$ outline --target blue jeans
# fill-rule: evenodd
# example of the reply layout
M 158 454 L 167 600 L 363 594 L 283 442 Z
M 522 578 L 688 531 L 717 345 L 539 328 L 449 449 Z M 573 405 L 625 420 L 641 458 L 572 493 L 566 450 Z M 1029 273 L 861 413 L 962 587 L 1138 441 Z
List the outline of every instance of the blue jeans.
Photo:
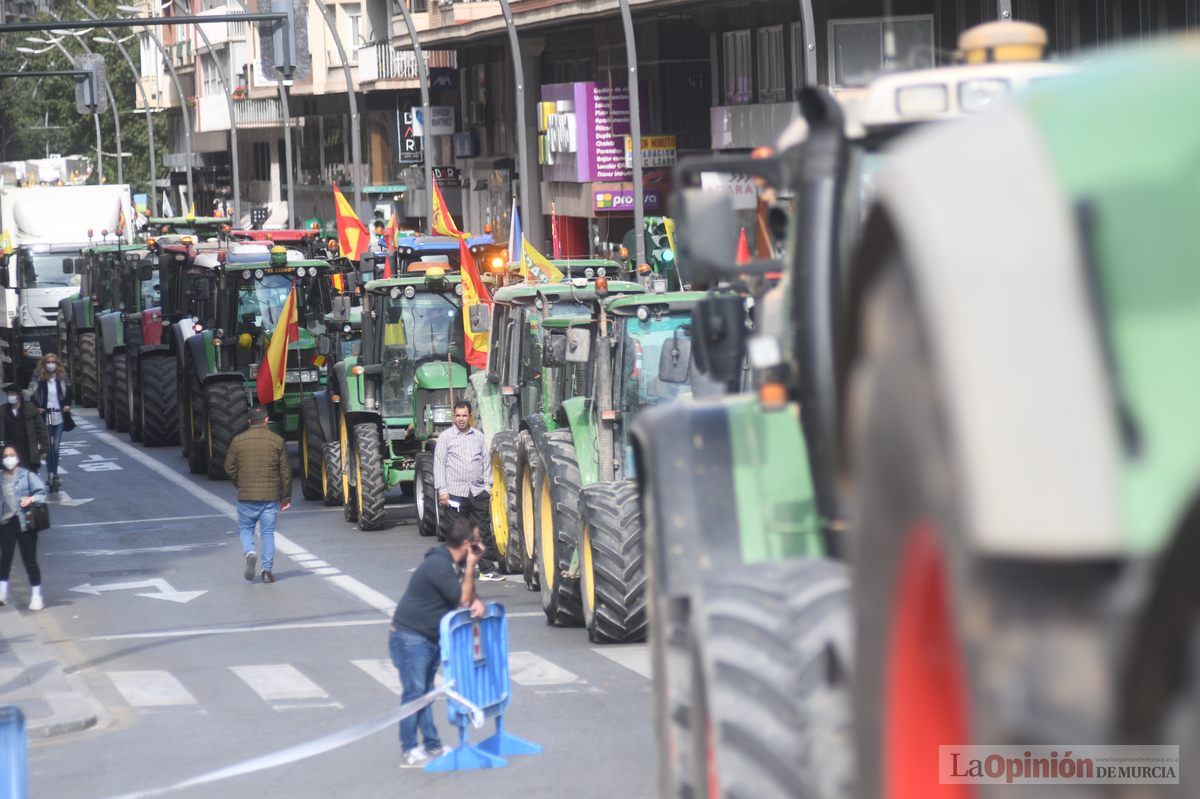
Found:
M 422 635 L 401 628 L 391 632 L 389 636 L 389 649 L 392 661 L 398 670 L 403 690 L 402 701 L 406 703 L 418 699 L 433 689 L 440 662 L 439 646 Z M 399 733 L 402 750 L 408 752 L 418 747 L 417 734 L 419 727 L 426 750 L 433 750 L 441 746 L 439 735 L 433 721 L 433 705 L 422 708 L 417 714 L 400 720 Z
M 260 530 L 262 542 L 260 568 L 265 571 L 272 571 L 275 548 L 274 540 L 277 516 L 280 506 L 279 501 L 237 501 L 238 523 L 244 554 L 255 550 L 255 528 L 257 523 Z
M 49 450 L 47 454 L 46 461 L 49 476 L 53 477 L 57 475 L 59 462 L 59 453 L 63 431 L 63 424 L 47 425 L 47 429 L 49 441 Z

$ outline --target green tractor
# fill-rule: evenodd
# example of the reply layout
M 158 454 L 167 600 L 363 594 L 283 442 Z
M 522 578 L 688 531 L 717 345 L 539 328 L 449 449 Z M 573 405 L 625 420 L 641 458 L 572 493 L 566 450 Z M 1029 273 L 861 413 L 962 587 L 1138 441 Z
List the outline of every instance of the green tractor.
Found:
M 451 425 L 453 401 L 464 396 L 468 379 L 461 300 L 461 276 L 434 264 L 421 272 L 367 282 L 363 296 L 362 337 L 359 353 L 343 359 L 333 371 L 331 390 L 338 396 L 338 443 L 342 461 L 342 492 L 345 518 L 365 531 L 383 528 L 386 492 L 397 485 L 415 495 L 420 533 L 429 537 L 438 533 L 438 505 L 433 483 L 433 448 L 437 435 Z
M 327 507 L 343 505 L 341 448 L 339 438 L 339 415 L 340 395 L 328 385 L 301 400 L 299 440 L 303 496 L 309 500 L 322 500 Z M 325 332 L 317 337 L 317 352 L 333 371 L 342 360 L 359 356 L 362 338 L 362 307 L 349 304 L 353 293 L 334 298 L 334 310 L 325 316 Z
M 196 264 L 212 270 L 210 317 L 201 317 L 194 326 L 194 334 L 185 340 L 179 371 L 181 391 L 180 423 L 190 470 L 216 480 L 226 479 L 225 460 L 232 438 L 247 428 L 249 408 L 257 402 L 257 376 L 273 332 L 293 288 L 296 296 L 298 339 L 287 344 L 284 396 L 269 405 L 275 431 L 288 440 L 296 440 L 300 430 L 300 402 L 326 383 L 323 369 L 314 364 L 317 332 L 331 305 L 327 261 L 292 257 L 285 247 L 233 243 L 225 250 L 197 255 Z
M 554 262 L 564 273 L 574 268 L 581 276 L 556 284 L 512 284 L 496 290 L 489 324 L 491 330 L 487 369 L 472 375 L 468 396 L 489 447 L 491 470 L 491 520 L 500 566 L 509 573 L 524 573 L 531 588 L 535 585 L 534 531 L 532 505 L 536 453 L 528 427 L 531 420 L 539 426 L 555 425 L 551 411 L 562 398 L 544 394 L 542 343 L 547 325 L 558 319 L 590 319 L 600 298 L 593 279 L 604 278 L 609 296 L 645 291 L 640 283 L 609 280 L 608 274 L 616 274 L 616 264 L 610 261 Z
M 137 362 L 126 356 L 144 343 L 142 311 L 159 305 L 160 297 L 157 259 L 149 249 L 126 249 L 115 274 L 113 297 L 116 306 L 96 315 L 98 363 L 100 379 L 98 404 L 107 428 L 123 432 L 129 431 L 134 440 L 140 440 L 140 431 L 131 426 L 133 414 L 131 367 Z
M 64 259 L 64 272 L 70 271 L 77 275 L 79 282 L 79 294 L 59 300 L 56 327 L 58 352 L 72 379 L 77 393 L 77 402 L 86 407 L 98 406 L 100 400 L 96 318 L 98 314 L 115 307 L 117 277 L 126 253 L 134 251 L 133 246 L 120 244 L 101 244 L 82 249 L 80 257 L 73 259 Z

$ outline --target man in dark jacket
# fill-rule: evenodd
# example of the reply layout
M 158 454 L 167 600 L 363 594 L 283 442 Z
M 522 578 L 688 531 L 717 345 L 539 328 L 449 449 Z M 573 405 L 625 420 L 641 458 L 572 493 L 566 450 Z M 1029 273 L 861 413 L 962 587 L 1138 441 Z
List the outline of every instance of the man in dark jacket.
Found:
M 292 470 L 284 440 L 269 429 L 269 414 L 266 406 L 255 406 L 249 413 L 249 429 L 234 438 L 227 454 L 225 470 L 238 489 L 238 519 L 245 560 L 244 578 L 253 582 L 257 557 L 254 547 L 256 525 L 260 528 L 262 543 L 262 581 L 269 584 L 275 581 L 272 571 L 275 546 L 274 541 L 277 514 L 288 509 L 291 503 Z
M 35 473 L 40 469 L 41 461 L 49 446 L 47 430 L 40 414 L 32 402 L 27 401 L 19 385 L 11 383 L 4 387 L 7 398 L 7 406 L 0 413 L 0 436 L 7 445 L 13 446 L 16 450 L 22 466 Z
M 392 660 L 398 670 L 403 690 L 402 702 L 411 702 L 433 690 L 440 660 L 439 635 L 440 620 L 447 611 L 468 606 L 474 618 L 482 616 L 484 608 L 474 589 L 475 567 L 483 552 L 478 529 L 462 518 L 457 518 L 449 529 L 444 543 L 429 550 L 415 571 L 394 613 L 389 638 L 389 648 Z M 443 749 L 434 723 L 432 707 L 427 706 L 416 714 L 400 721 L 400 737 L 403 753 L 401 767 L 421 767 L 432 757 L 440 755 Z M 418 748 L 418 728 L 424 743 L 424 749 Z M 464 566 L 460 583 L 459 566 Z

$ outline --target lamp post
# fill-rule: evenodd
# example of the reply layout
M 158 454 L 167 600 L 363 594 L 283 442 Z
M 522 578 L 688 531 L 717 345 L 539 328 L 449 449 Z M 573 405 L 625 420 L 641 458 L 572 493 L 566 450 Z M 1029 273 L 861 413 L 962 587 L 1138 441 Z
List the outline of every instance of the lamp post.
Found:
M 533 179 L 529 169 L 527 143 L 527 117 L 525 103 L 525 80 L 522 56 L 515 23 L 508 0 L 500 0 L 502 12 L 505 20 L 514 67 L 515 99 L 517 120 L 518 166 L 520 173 L 520 213 L 525 216 L 528 225 L 529 187 Z M 509 253 L 513 252 L 518 243 L 509 242 Z
M 124 45 L 124 41 L 114 34 L 112 38 L 101 36 L 95 37 L 95 41 L 104 44 L 111 44 L 117 47 L 133 76 L 133 82 L 142 99 L 148 133 L 149 159 L 149 169 L 148 206 L 151 216 L 156 216 L 156 184 L 157 173 L 156 148 L 153 118 L 148 97 L 141 80 L 140 72 L 134 65 Z M 84 13 L 91 17 L 95 16 L 87 6 L 80 0 L 76 1 Z
M 46 44 L 46 48 L 38 49 L 23 47 L 15 48 L 17 52 L 32 55 L 40 55 L 52 51 L 56 45 L 70 64 L 74 67 L 74 62 L 69 53 L 57 40 L 44 41 L 33 37 L 27 37 L 27 41 Z M 98 108 L 92 111 L 96 135 L 96 148 L 97 178 L 98 182 L 103 182 L 103 176 L 102 135 Z M 118 144 L 118 153 L 123 148 Z M 116 116 L 116 110 L 114 104 L 114 116 Z M 59 74 L 70 74 L 68 71 Z M 110 93 L 110 103 L 112 98 Z
M 428 224 L 432 233 L 434 193 L 432 157 L 432 142 L 427 65 L 425 61 L 415 25 L 406 4 L 407 0 L 396 0 L 402 13 L 411 41 L 417 65 L 419 85 L 422 104 L 424 152 L 426 190 L 428 205 Z
M 622 19 L 627 57 L 630 116 L 630 132 L 632 140 L 633 177 L 634 189 L 634 222 L 637 266 L 639 269 L 645 260 L 644 201 L 639 93 L 637 69 L 637 56 L 629 0 L 619 0 Z

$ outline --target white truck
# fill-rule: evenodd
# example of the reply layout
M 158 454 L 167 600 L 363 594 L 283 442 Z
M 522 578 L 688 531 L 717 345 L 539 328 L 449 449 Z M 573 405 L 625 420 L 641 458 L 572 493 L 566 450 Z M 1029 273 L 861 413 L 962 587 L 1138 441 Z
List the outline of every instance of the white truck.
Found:
M 0 374 L 4 380 L 27 384 L 39 357 L 54 349 L 60 300 L 78 293 L 79 279 L 75 272 L 75 261 L 87 246 L 118 243 L 117 227 L 122 227 L 121 241 L 132 242 L 132 213 L 129 185 L 97 185 L 12 188 L 0 188 L 0 237 L 6 237 L 14 249 L 11 255 L 1 256 L 0 283 Z

